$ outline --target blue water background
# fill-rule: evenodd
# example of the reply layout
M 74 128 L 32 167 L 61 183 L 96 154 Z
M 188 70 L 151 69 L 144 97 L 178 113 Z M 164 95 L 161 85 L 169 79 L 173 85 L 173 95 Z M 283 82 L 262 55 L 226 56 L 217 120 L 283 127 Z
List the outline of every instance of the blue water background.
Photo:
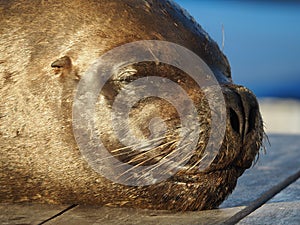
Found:
M 271 97 L 294 98 L 300 99 L 300 1 L 216 1 L 174 0 L 180 5 L 188 11 L 221 47 L 222 45 L 222 25 L 224 26 L 225 38 L 224 52 L 230 62 L 232 70 L 232 75 L 235 82 L 246 86 L 253 90 L 258 97 Z

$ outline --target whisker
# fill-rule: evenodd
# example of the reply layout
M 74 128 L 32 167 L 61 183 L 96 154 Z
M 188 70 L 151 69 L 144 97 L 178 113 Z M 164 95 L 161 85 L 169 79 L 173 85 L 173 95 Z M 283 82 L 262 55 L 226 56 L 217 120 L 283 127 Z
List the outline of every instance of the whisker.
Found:
M 149 153 L 150 152 L 154 151 L 160 148 L 164 148 L 163 147 L 171 144 L 172 143 L 176 142 L 176 140 L 173 140 L 168 142 L 158 146 L 148 151 L 146 151 L 140 154 L 137 155 L 139 156 L 143 156 Z M 135 161 L 129 160 L 131 161 L 127 162 L 128 163 L 132 163 Z
M 144 163 L 152 160 L 154 158 L 150 158 L 137 164 L 132 167 L 124 172 L 120 175 L 119 174 L 118 178 L 122 177 L 122 176 L 138 167 L 143 165 Z M 161 155 L 161 153 L 156 155 L 153 157 L 157 157 Z M 130 178 L 126 179 L 126 182 L 128 179 Z
M 164 163 L 163 164 L 159 164 L 155 166 L 146 172 L 154 171 L 153 170 L 155 169 L 159 166 L 163 165 Z M 164 159 L 174 153 L 176 151 L 172 151 L 171 153 L 165 156 L 161 159 L 160 160 L 160 161 Z M 191 143 L 188 143 L 178 149 L 179 150 L 189 145 Z M 147 175 L 143 175 L 138 179 L 145 177 Z M 168 162 L 172 159 L 173 159 L 177 156 L 175 156 L 171 158 L 170 159 Z M 188 158 L 187 156 L 186 158 Z
M 136 165 L 135 165 L 123 173 L 117 178 L 119 178 L 132 170 L 140 166 L 146 162 L 153 160 L 153 158 L 157 157 L 165 153 L 160 153 L 156 155 L 152 158 L 150 158 L 144 161 L 139 163 Z M 174 152 L 176 151 L 172 151 L 172 152 L 168 154 L 161 159 L 159 160 L 165 159 L 166 157 L 170 155 Z M 178 149 L 179 150 L 189 145 L 191 143 L 187 143 L 187 144 Z M 147 171 L 151 171 L 153 170 L 159 166 L 159 163 L 158 165 Z M 139 179 L 145 176 L 146 175 L 142 175 Z M 129 179 L 131 178 L 127 178 L 126 181 Z
M 160 137 L 155 139 L 149 140 L 147 141 L 147 145 L 149 142 L 149 145 L 147 146 L 144 147 L 149 147 L 150 145 L 150 143 L 157 141 L 164 140 L 162 139 L 168 138 L 174 136 L 172 135 L 167 135 L 169 136 Z M 137 144 L 133 145 L 127 146 L 120 148 L 110 151 L 113 153 L 118 151 L 127 149 L 136 147 L 140 146 L 140 144 Z
M 131 149 L 130 151 L 122 152 L 117 154 L 111 155 L 110 156 L 99 159 L 98 160 L 98 161 L 102 161 L 105 160 L 119 156 L 130 154 L 136 152 L 135 150 Z M 174 142 L 176 142 L 176 140 L 172 140 L 172 141 L 166 143 L 150 150 L 142 153 L 138 155 L 140 156 L 148 153 L 159 148 L 160 147 L 170 144 Z M 124 150 L 129 149 L 133 146 L 136 146 L 138 145 L 133 145 L 131 146 L 126 146 L 128 147 L 121 148 L 111 151 L 112 152 L 116 152 L 116 150 Z M 171 135 L 167 136 L 163 138 L 172 137 L 172 135 Z M 128 162 L 126 163 L 130 163 L 132 162 Z M 159 140 L 159 138 L 156 139 Z M 161 139 L 163 139 L 162 137 Z
M 139 167 L 144 165 L 148 162 L 156 158 L 156 157 L 163 156 L 159 161 L 163 160 L 189 145 L 193 142 L 191 141 L 176 149 L 175 147 L 177 146 L 177 142 L 175 138 L 174 139 L 168 142 L 158 146 L 148 151 L 142 152 L 144 153 L 139 154 L 129 161 L 127 162 L 128 164 L 136 162 L 143 156 L 149 154 L 149 152 L 155 151 L 156 150 L 160 148 L 164 148 L 165 146 L 170 145 L 169 149 L 175 148 L 175 150 L 174 150 L 167 154 L 166 153 L 165 151 L 160 152 L 150 158 L 144 160 L 138 163 L 127 170 L 118 176 L 118 178 L 119 178 L 127 174 L 131 171 Z M 141 176 L 137 179 L 140 179 L 148 175 L 148 173 L 148 172 L 152 171 L 156 169 L 160 166 L 169 162 L 175 158 L 179 156 L 175 155 L 172 157 L 168 159 L 170 160 L 168 160 L 162 164 L 159 163 L 150 169 L 144 169 L 147 173 Z M 192 156 L 189 155 L 180 160 L 180 164 L 185 161 Z M 161 140 L 161 138 L 157 138 L 156 140 Z M 130 178 L 129 176 L 126 180 L 127 180 L 131 179 Z M 174 135 L 170 135 L 167 137 L 171 137 Z
M 187 172 L 191 171 L 192 170 L 197 166 L 204 160 L 202 159 L 206 159 L 205 158 L 208 154 L 207 153 L 202 157 L 200 157 L 202 158 L 198 160 L 197 163 L 196 163 L 187 170 Z

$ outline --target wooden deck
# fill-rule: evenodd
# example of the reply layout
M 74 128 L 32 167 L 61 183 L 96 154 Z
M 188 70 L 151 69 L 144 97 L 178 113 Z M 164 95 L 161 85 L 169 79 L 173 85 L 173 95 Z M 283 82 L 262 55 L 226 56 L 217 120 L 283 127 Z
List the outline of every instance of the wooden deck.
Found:
M 270 135 L 271 146 L 267 148 L 267 154 L 261 153 L 258 163 L 252 168 L 247 171 L 239 180 L 237 187 L 233 193 L 220 207 L 220 209 L 214 210 L 195 212 L 175 213 L 164 211 L 141 210 L 121 208 L 93 207 L 89 207 L 77 205 L 64 205 L 60 206 L 33 204 L 0 204 L 0 224 L 18 225 L 35 224 L 57 225 L 106 224 L 141 224 L 145 225 L 160 224 L 231 224 L 247 225 L 274 224 L 281 225 L 285 224 L 292 225 L 300 225 L 300 180 L 298 180 L 300 172 L 300 136 Z

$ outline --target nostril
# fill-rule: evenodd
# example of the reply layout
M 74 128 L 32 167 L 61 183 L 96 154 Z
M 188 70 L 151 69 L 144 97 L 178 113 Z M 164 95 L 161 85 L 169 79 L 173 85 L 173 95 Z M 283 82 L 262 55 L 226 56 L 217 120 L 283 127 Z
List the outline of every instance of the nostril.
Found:
M 234 110 L 230 108 L 230 122 L 233 129 L 235 131 L 238 133 L 239 133 L 240 124 L 239 119 L 237 114 Z
M 255 126 L 255 124 L 257 113 L 257 108 L 251 108 L 250 113 L 249 111 L 248 123 L 248 127 L 247 134 L 253 130 L 254 130 Z

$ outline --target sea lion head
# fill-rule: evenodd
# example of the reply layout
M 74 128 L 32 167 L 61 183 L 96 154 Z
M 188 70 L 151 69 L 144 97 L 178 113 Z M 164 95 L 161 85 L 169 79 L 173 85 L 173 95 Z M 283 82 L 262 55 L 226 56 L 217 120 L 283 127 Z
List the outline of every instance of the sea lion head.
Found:
M 1 73 L 0 93 L 1 99 L 1 159 L 1 200 L 17 202 L 30 201 L 56 203 L 96 204 L 156 209 L 185 210 L 198 210 L 215 208 L 232 192 L 240 175 L 252 165 L 262 144 L 263 126 L 258 104 L 255 95 L 247 88 L 233 83 L 228 60 L 213 40 L 183 9 L 171 1 L 81 1 L 38 1 L 22 4 L 17 1 L 1 2 L 2 29 L 0 69 Z M 142 43 L 142 49 L 154 60 L 134 61 L 128 64 L 114 60 L 120 56 L 109 52 L 129 45 L 133 49 Z M 195 64 L 190 63 L 187 70 L 176 66 L 180 57 L 191 60 L 197 56 L 204 72 L 193 77 L 188 72 Z M 110 115 L 121 98 L 121 108 L 128 103 L 131 107 L 124 114 Z M 100 88 L 99 65 L 109 69 L 110 75 Z M 99 146 L 103 147 L 113 161 L 103 164 L 105 160 L 99 152 Z M 170 43 L 174 48 L 162 47 L 156 52 L 161 43 Z M 193 146 L 187 155 L 182 155 L 187 146 Z M 214 82 L 207 82 L 205 75 L 210 75 Z M 148 171 L 153 171 L 160 176 L 153 177 Z M 149 89 L 162 95 L 148 94 Z M 137 89 L 130 89 L 132 82 Z M 143 96 L 132 103 L 136 96 Z M 106 64 L 98 64 L 105 58 Z M 184 52 L 193 56 L 188 59 Z M 129 62 L 132 55 L 127 52 Z M 182 118 L 187 121 L 183 127 Z M 111 163 L 120 163 L 120 167 Z M 133 173 L 138 168 L 140 173 Z M 91 126 L 84 122 L 92 122 Z

